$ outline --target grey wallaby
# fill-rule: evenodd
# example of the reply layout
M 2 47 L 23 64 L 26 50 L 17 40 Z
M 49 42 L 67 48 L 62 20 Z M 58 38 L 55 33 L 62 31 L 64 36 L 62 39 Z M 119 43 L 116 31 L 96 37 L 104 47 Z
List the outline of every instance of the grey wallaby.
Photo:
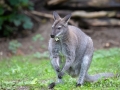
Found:
M 50 54 L 51 63 L 57 74 L 58 79 L 57 80 L 57 81 L 50 84 L 49 87 L 50 88 L 52 88 L 57 84 L 62 82 L 62 78 L 66 71 L 70 76 L 75 77 L 79 76 L 78 77 L 78 80 L 76 86 L 80 86 L 83 85 L 84 81 L 95 82 L 102 77 L 105 78 L 112 77 L 115 75 L 111 73 L 101 73 L 91 76 L 88 74 L 88 70 L 90 66 L 92 59 L 94 49 L 93 44 L 93 43 L 92 39 L 78 28 L 74 26 L 70 25 L 68 25 L 68 22 L 71 16 L 70 14 L 66 16 L 63 18 L 60 17 L 57 12 L 54 11 L 53 14 L 54 20 L 55 20 L 52 26 L 52 30 L 51 37 L 49 41 L 49 47 L 48 47 Z M 60 53 L 62 53 L 64 55 L 65 59 L 65 63 L 63 65 L 62 70 L 60 67 L 61 62 L 60 57 Z

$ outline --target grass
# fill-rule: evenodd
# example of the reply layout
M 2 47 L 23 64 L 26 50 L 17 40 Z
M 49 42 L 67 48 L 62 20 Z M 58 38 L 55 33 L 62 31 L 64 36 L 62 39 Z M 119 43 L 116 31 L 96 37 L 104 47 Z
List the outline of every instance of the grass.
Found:
M 36 55 L 32 55 L 28 56 L 16 56 L 6 59 L 0 60 L 0 90 L 48 90 L 48 84 L 56 80 L 56 76 L 54 71 L 51 66 L 50 61 L 46 58 L 47 59 L 40 57 L 39 59 L 34 56 Z M 103 72 L 111 72 L 116 74 L 120 74 L 120 49 L 118 48 L 112 48 L 114 49 L 106 50 L 99 50 L 95 52 L 91 66 L 89 70 L 89 72 L 91 75 L 96 73 Z M 119 90 L 120 86 L 120 76 L 119 76 L 105 80 L 102 79 L 95 83 L 91 83 L 85 82 L 84 86 L 80 87 L 75 87 L 76 81 L 77 80 L 76 78 L 72 78 L 66 74 L 63 79 L 64 79 L 64 84 L 60 84 L 55 87 L 54 90 Z

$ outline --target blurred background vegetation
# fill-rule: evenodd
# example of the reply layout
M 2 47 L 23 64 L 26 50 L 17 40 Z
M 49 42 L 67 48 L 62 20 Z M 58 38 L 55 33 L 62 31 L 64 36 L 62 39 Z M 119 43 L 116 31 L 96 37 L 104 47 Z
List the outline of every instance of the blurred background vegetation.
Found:
M 57 11 L 60 15 L 62 17 L 70 13 L 72 14 L 72 17 L 69 23 L 70 24 L 74 25 L 80 28 L 87 34 L 92 37 L 92 38 L 94 42 L 95 50 L 99 49 L 115 47 L 120 47 L 120 31 L 119 33 L 120 25 L 120 9 L 119 11 L 120 5 L 120 1 L 118 0 L 43 0 L 0 0 L 0 52 L 2 57 L 7 57 L 14 55 L 24 55 L 39 52 L 45 52 L 47 51 L 48 41 L 50 37 L 49 36 L 51 29 L 51 28 L 53 21 L 52 13 L 53 11 Z
M 20 30 L 23 30 L 32 29 L 33 25 L 32 20 L 31 22 L 31 18 L 30 18 L 26 15 L 24 13 L 25 10 L 33 10 L 34 6 L 33 8 L 33 3 L 28 0 L 1 0 L 0 3 L 0 36 L 6 36 L 6 37 L 15 34 L 13 33 L 18 33 L 22 31 Z

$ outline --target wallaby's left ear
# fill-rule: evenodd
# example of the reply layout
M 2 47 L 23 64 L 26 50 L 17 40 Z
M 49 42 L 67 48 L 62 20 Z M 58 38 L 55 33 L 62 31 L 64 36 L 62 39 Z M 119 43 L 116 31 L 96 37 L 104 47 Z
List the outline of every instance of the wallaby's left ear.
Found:
M 66 15 L 63 19 L 63 21 L 66 23 L 68 23 L 68 22 L 70 19 L 71 18 L 71 14 Z
M 56 11 L 55 12 L 54 10 L 53 15 L 54 20 L 56 20 L 60 19 L 60 17 Z

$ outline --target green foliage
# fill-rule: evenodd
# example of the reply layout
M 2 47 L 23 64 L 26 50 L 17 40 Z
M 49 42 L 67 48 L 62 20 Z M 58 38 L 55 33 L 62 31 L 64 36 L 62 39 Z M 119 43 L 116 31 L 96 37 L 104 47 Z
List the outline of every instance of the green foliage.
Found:
M 48 58 L 49 57 L 49 53 L 47 52 L 42 53 L 38 52 L 34 53 L 36 54 L 33 54 L 34 57 L 39 59 L 42 58 Z
M 48 90 L 48 84 L 56 80 L 56 75 L 51 65 L 49 60 L 45 60 L 42 56 L 42 59 L 35 59 L 37 58 L 33 56 L 35 55 L 32 55 L 28 56 L 19 56 L 6 59 L 0 61 L 0 90 L 23 90 L 19 88 L 27 88 L 25 90 Z M 89 71 L 90 75 L 93 75 L 94 73 L 105 72 L 111 72 L 120 74 L 120 57 L 119 52 L 120 54 L 120 50 L 118 47 L 117 49 L 103 50 L 99 50 L 95 52 L 92 64 Z M 63 77 L 64 84 L 60 84 L 56 86 L 55 86 L 54 90 L 119 90 L 120 86 L 120 76 L 103 80 L 102 79 L 95 83 L 91 83 L 85 82 L 84 86 L 78 87 L 75 86 L 76 82 L 76 78 L 72 78 L 66 74 L 65 77 Z M 111 53 L 107 56 L 106 58 L 106 53 Z M 105 55 L 105 57 L 104 57 L 101 55 Z M 99 56 L 100 54 L 101 56 Z M 116 53 L 117 52 L 119 53 Z
M 41 34 L 36 34 L 36 35 L 32 37 L 33 42 L 34 41 L 39 41 L 37 40 L 43 41 L 44 39 Z
M 16 31 L 18 31 L 19 34 L 21 28 L 23 30 L 32 29 L 33 25 L 33 24 L 30 18 L 23 13 L 23 11 L 28 10 L 32 10 L 33 8 L 33 4 L 28 0 L 3 0 L 4 2 L 4 3 L 0 5 L 0 34 L 3 36 L 9 36 L 15 32 Z
M 14 41 L 9 42 L 9 47 L 8 48 L 12 53 L 16 54 L 17 49 L 21 46 L 22 46 L 21 43 L 20 43 L 16 40 L 12 40 Z

